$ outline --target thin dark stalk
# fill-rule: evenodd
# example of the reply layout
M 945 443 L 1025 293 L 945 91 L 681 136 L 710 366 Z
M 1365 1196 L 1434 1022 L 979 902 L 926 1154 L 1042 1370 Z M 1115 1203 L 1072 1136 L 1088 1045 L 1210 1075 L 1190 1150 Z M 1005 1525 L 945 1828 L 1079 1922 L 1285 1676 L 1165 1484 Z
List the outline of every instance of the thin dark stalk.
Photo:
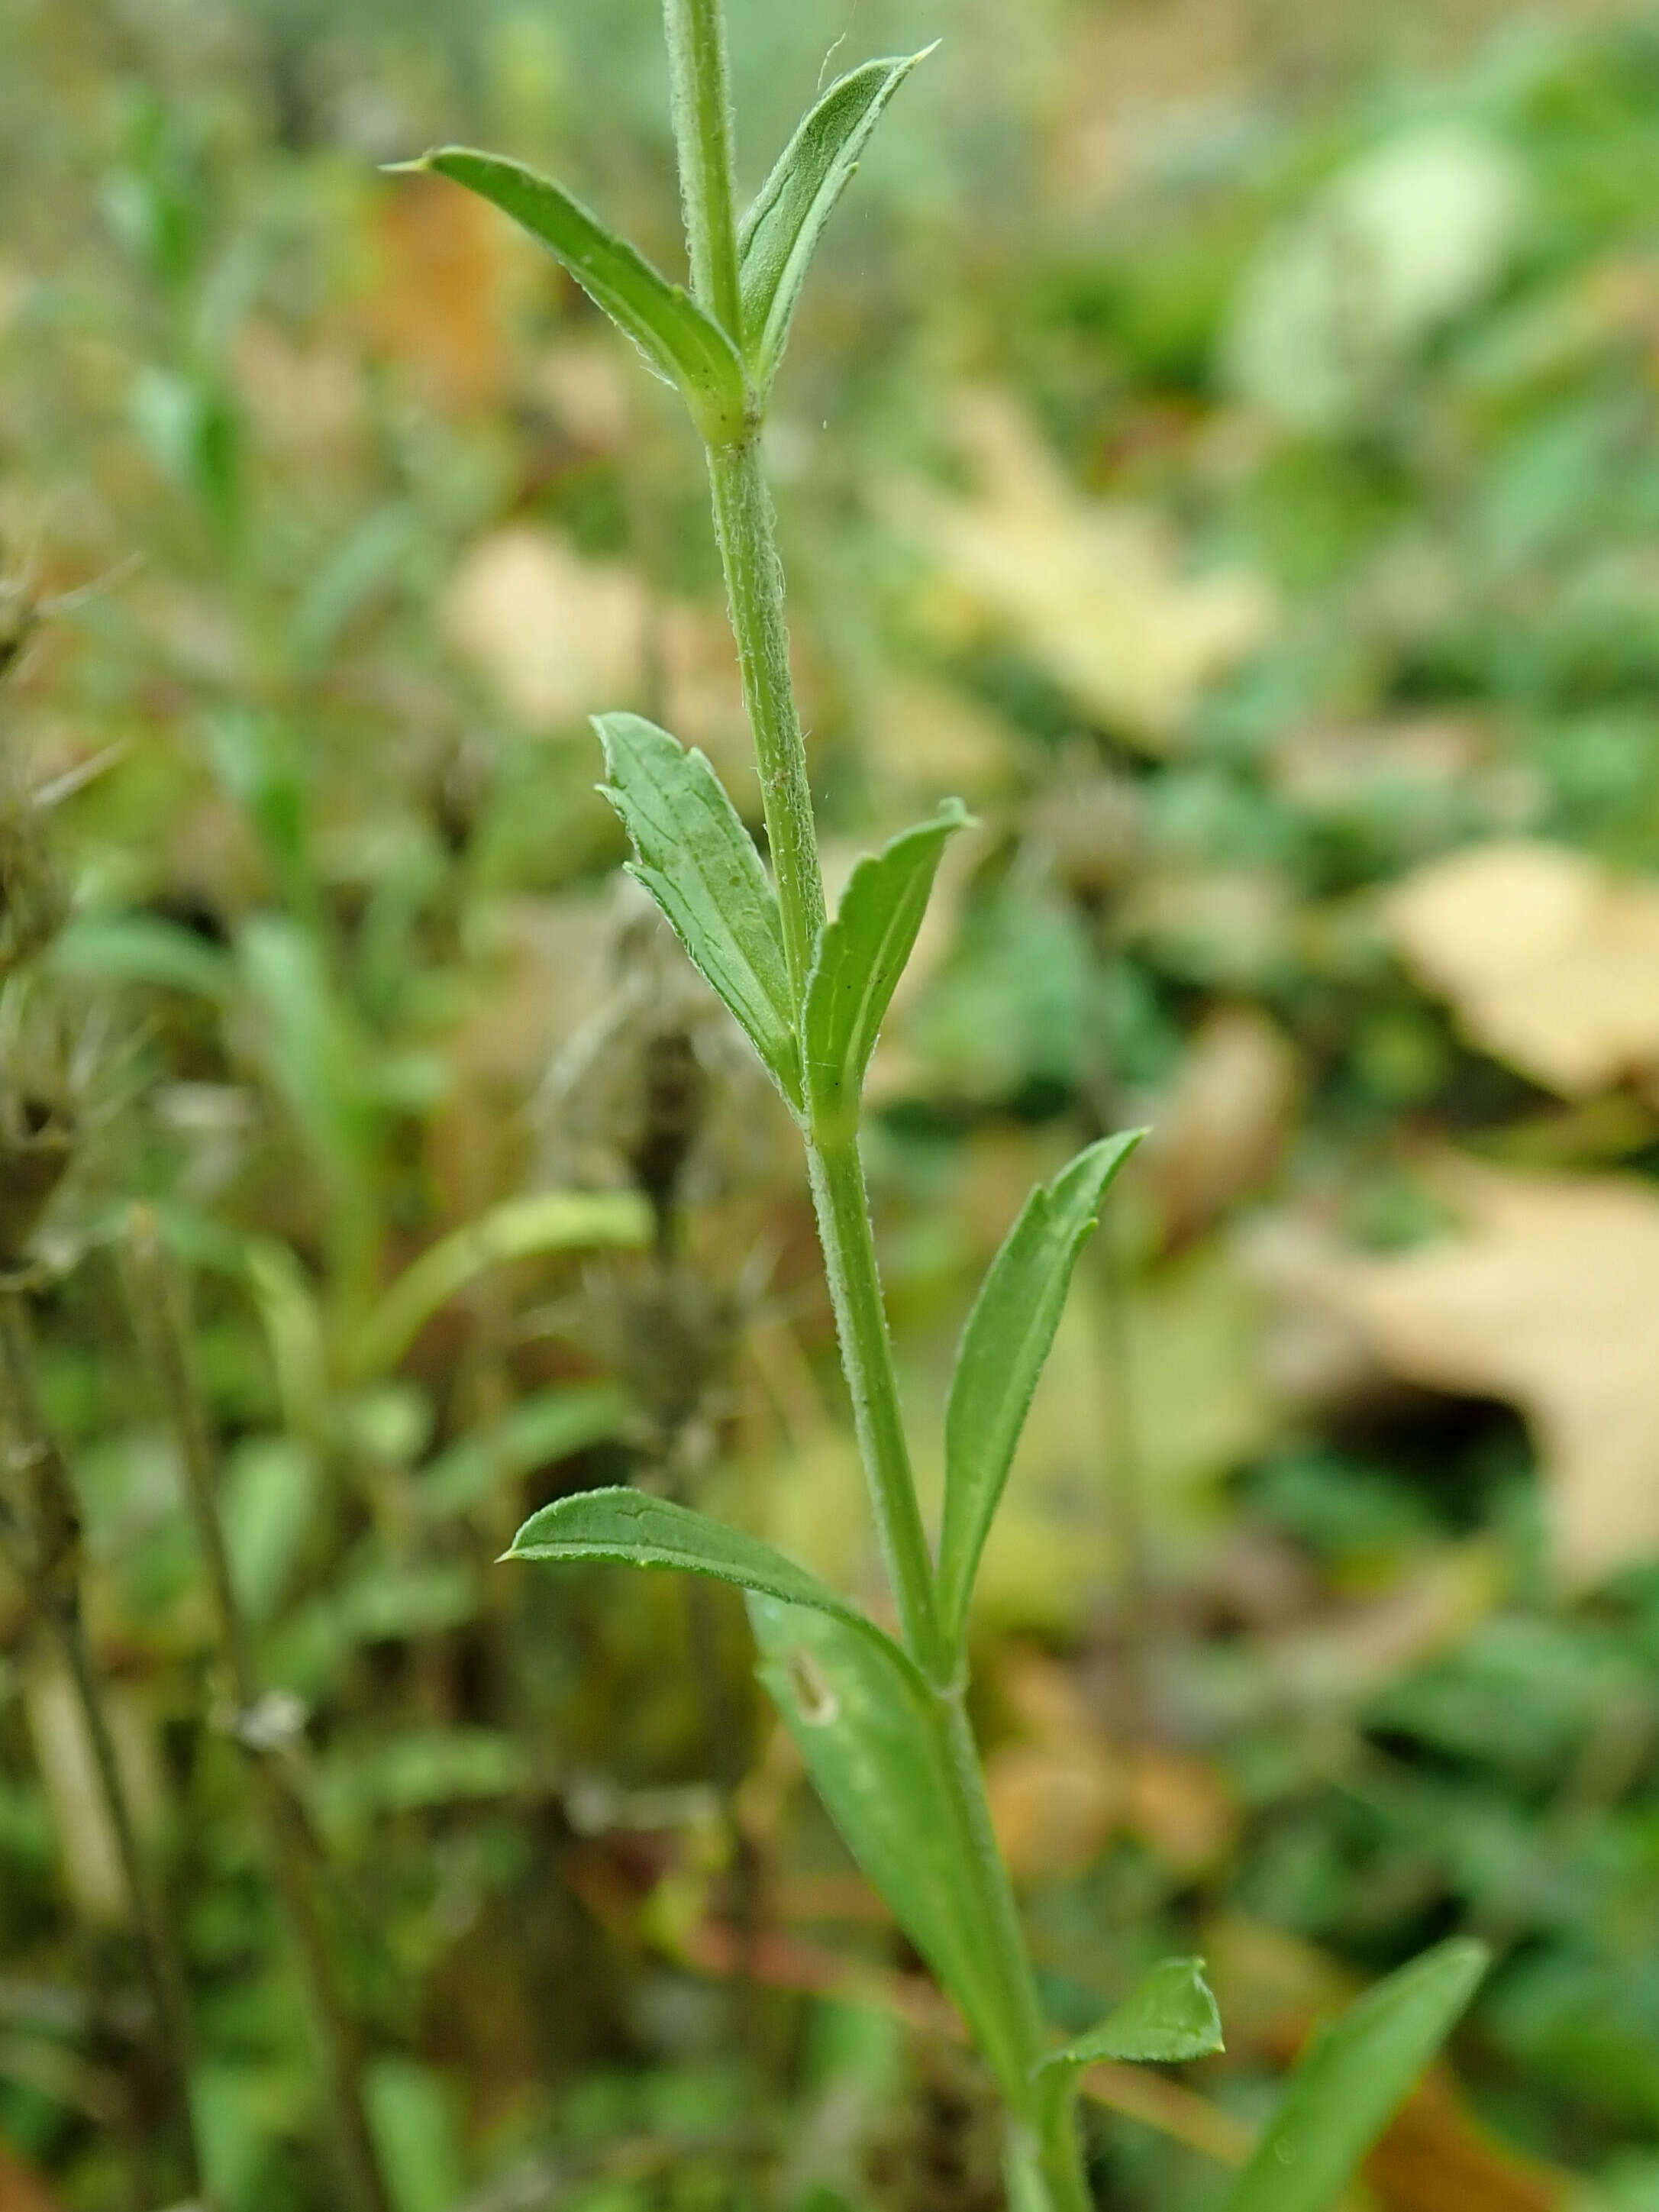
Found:
M 208 1571 L 218 1632 L 237 1711 L 235 1735 L 246 1756 L 256 1808 L 265 1833 L 271 1872 L 298 1962 L 313 2029 L 322 2058 L 340 2172 L 349 2203 L 359 2212 L 392 2212 L 367 2116 L 359 2038 L 337 1986 L 320 1896 L 318 1853 L 310 1825 L 283 1768 L 281 1731 L 260 1725 L 268 1707 L 257 1668 L 248 1626 L 236 1592 L 218 1509 L 219 1473 L 216 1445 L 192 1370 L 185 1293 L 148 1210 L 136 1209 L 125 1249 L 130 1302 L 140 1349 L 178 1449 L 191 1519 Z
M 66 1466 L 45 1423 L 34 1387 L 34 1350 L 26 1293 L 15 1281 L 0 1285 L 0 1413 L 5 1437 L 4 1482 L 0 1490 L 0 1535 L 33 1610 L 57 1642 L 72 1680 L 93 1753 L 101 1795 L 127 1888 L 134 1939 L 177 2112 L 188 2190 L 201 2194 L 201 2167 L 190 2096 L 190 2038 L 184 1976 L 148 1870 L 120 1768 L 100 1678 L 87 1638 L 81 1595 L 82 1547 L 79 1514 Z

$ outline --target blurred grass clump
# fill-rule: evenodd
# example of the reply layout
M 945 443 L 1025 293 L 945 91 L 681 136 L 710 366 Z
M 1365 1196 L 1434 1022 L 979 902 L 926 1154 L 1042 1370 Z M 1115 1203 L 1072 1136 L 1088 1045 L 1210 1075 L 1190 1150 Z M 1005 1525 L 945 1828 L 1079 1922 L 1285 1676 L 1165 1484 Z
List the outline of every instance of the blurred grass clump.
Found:
M 814 770 L 848 857 L 907 807 L 959 791 L 983 826 L 947 864 L 876 1066 L 887 1290 L 918 1402 L 938 1386 L 973 1285 L 1024 1190 L 1081 1143 L 1130 1121 L 1155 1130 L 1044 1379 L 988 1566 L 976 1714 L 1058 2021 L 1082 2027 L 1164 1950 L 1203 1950 L 1230 2024 L 1226 2058 L 1101 2114 L 1103 2203 L 1195 2209 L 1209 2202 L 1307 2026 L 1353 1984 L 1458 1927 L 1500 1962 L 1447 2065 L 1385 2139 L 1367 2174 L 1385 2212 L 1659 2204 L 1659 20 L 1640 11 L 1395 10 L 1389 22 L 1220 1 L 1018 11 L 875 0 L 854 11 L 749 1 L 738 52 L 752 182 L 844 34 L 848 59 L 950 35 L 832 234 L 779 392 L 774 459 Z M 787 1125 L 618 871 L 623 846 L 594 780 L 591 709 L 632 705 L 704 748 L 758 816 L 696 456 L 579 295 L 481 209 L 374 166 L 439 138 L 473 137 L 558 167 L 667 264 L 659 27 L 651 4 L 13 7 L 0 18 L 0 1297 L 27 1310 L 40 1430 L 62 1455 L 84 1523 L 78 1589 L 143 1862 L 183 1966 L 201 2156 L 219 2204 L 298 2212 L 332 2202 L 324 2068 L 251 1810 L 173 1413 L 143 1359 L 129 1267 L 136 1204 L 186 1279 L 234 1592 L 395 2212 L 775 2206 L 853 2212 L 997 2201 L 980 2084 L 925 2010 L 750 1686 L 739 1610 L 600 1571 L 541 1582 L 489 1565 L 527 1510 L 563 1490 L 632 1478 L 756 1529 L 855 1585 L 868 1574 Z M 0 2205 L 155 2203 L 171 2121 L 117 1838 L 60 1647 L 27 1579 L 0 1582 Z

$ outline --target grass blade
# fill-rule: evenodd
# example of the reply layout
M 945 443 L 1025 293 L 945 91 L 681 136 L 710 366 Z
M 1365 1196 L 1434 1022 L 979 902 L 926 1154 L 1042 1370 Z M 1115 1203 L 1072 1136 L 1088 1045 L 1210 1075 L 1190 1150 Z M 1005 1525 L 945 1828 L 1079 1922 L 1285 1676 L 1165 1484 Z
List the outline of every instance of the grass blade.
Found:
M 1455 1938 L 1425 1954 L 1379 1984 L 1332 2026 L 1317 2033 L 1298 2060 L 1277 2111 L 1225 2203 L 1225 2212 L 1328 2212 L 1466 2007 L 1487 1966 L 1488 1951 L 1478 1942 Z

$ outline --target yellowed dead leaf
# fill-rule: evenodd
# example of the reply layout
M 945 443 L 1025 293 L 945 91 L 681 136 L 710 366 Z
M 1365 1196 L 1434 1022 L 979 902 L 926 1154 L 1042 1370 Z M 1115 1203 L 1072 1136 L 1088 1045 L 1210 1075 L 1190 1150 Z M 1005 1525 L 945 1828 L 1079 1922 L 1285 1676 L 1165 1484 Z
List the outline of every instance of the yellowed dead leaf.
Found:
M 1563 1097 L 1581 1097 L 1659 1065 L 1659 886 L 1614 876 L 1580 853 L 1540 842 L 1516 841 L 1481 845 L 1419 869 L 1391 896 L 1387 911 L 1403 955 L 1426 987 L 1449 1000 L 1470 1041 Z
M 528 258 L 524 245 L 484 203 L 434 176 L 401 176 L 380 206 L 377 228 L 381 267 L 371 295 L 371 337 L 380 351 L 415 378 L 434 405 L 453 413 L 471 412 L 489 404 L 501 391 L 508 371 L 503 305 L 505 276 L 512 258 Z
M 1235 570 L 1194 579 L 1182 574 L 1179 548 L 1166 523 L 1147 508 L 1085 500 L 1067 483 L 1020 408 L 1006 394 L 984 391 L 963 399 L 957 410 L 962 447 L 978 479 L 978 497 L 964 500 L 911 478 L 888 496 L 895 520 L 927 544 L 968 610 L 1021 645 L 1085 708 L 1153 752 L 1170 749 L 1202 688 L 1262 641 L 1274 618 L 1271 593 L 1259 577 Z
M 645 665 L 649 609 L 646 589 L 638 574 L 617 563 L 586 562 L 562 537 L 524 525 L 503 530 L 481 542 L 466 555 L 450 583 L 442 607 L 443 627 L 455 651 L 489 682 L 516 719 L 534 728 L 556 728 L 580 721 L 585 714 L 634 702 Z
M 31 1659 L 23 1674 L 24 1705 L 38 1768 L 52 1811 L 64 1885 L 77 1911 L 88 1921 L 120 1924 L 131 1917 L 131 1901 L 83 1711 L 68 1668 L 57 1656 L 44 1652 Z M 148 1835 L 159 1820 L 165 1791 L 147 1718 L 131 1692 L 123 1686 L 105 1682 L 105 1711 L 130 1808 L 137 1825 Z
M 1272 1174 L 1291 1126 L 1298 1088 L 1298 1062 L 1293 1048 L 1282 1031 L 1257 1008 L 1236 1006 L 1218 1008 L 1196 1030 L 1172 1091 L 1151 1113 L 1152 1132 L 1143 1152 L 1142 1170 L 1158 1196 L 1167 1239 L 1183 1243 L 1237 1198 L 1259 1189 Z
M 1071 1670 L 1042 1654 L 1016 1650 L 1006 1665 L 1000 1687 L 1023 1735 L 996 1747 L 988 1763 L 988 1786 L 997 1835 L 1012 1867 L 1020 1877 L 1058 1877 L 1085 1869 L 1116 1833 L 1139 1838 L 1167 1864 L 1189 1874 L 1213 1864 L 1231 1842 L 1237 1828 L 1236 1811 L 1213 1772 L 1198 1759 L 1169 1747 L 1150 1742 L 1115 1743 Z
M 1567 1580 L 1582 1583 L 1659 1548 L 1659 1196 L 1646 1184 L 1619 1177 L 1522 1176 L 1459 1161 L 1443 1170 L 1446 1189 L 1468 1221 L 1468 1235 L 1395 1258 L 1330 1263 L 1323 1281 L 1331 1304 L 1359 1325 L 1377 1356 L 1396 1376 L 1441 1390 L 1497 1398 L 1516 1405 L 1530 1424 L 1542 1462 L 1556 1560 Z
M 451 647 L 493 690 L 514 718 L 534 730 L 553 732 L 579 725 L 591 714 L 622 708 L 650 713 L 687 744 L 699 745 L 710 756 L 741 812 L 758 815 L 759 801 L 733 645 L 719 607 L 654 598 L 639 573 L 618 562 L 586 561 L 561 534 L 517 524 L 483 539 L 465 556 L 444 594 L 441 618 Z

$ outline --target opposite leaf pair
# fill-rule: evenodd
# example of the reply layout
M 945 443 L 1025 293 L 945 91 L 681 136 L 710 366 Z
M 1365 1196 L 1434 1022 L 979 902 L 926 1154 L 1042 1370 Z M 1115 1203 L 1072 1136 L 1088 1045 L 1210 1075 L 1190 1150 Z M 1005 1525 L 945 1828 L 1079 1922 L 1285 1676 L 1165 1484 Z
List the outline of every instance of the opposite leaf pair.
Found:
M 806 988 L 804 1020 L 799 1028 L 777 899 L 751 838 L 707 758 L 638 715 L 614 712 L 594 718 L 607 765 L 606 791 L 636 849 L 630 872 L 650 890 L 696 965 L 744 1030 L 792 1109 L 821 1138 L 850 1134 L 879 1028 L 918 933 L 945 843 L 970 819 L 958 800 L 946 801 L 935 818 L 903 834 L 855 868 L 836 917 L 823 930 Z
M 782 356 L 799 294 L 817 241 L 882 112 L 921 55 L 872 61 L 836 82 L 807 114 L 746 216 L 738 236 L 742 329 L 730 332 L 625 240 L 611 232 L 565 189 L 514 161 L 465 148 L 447 146 L 395 168 L 441 173 L 495 204 L 547 247 L 635 344 L 655 374 L 679 387 L 705 440 L 715 447 L 737 442 L 763 404 Z

